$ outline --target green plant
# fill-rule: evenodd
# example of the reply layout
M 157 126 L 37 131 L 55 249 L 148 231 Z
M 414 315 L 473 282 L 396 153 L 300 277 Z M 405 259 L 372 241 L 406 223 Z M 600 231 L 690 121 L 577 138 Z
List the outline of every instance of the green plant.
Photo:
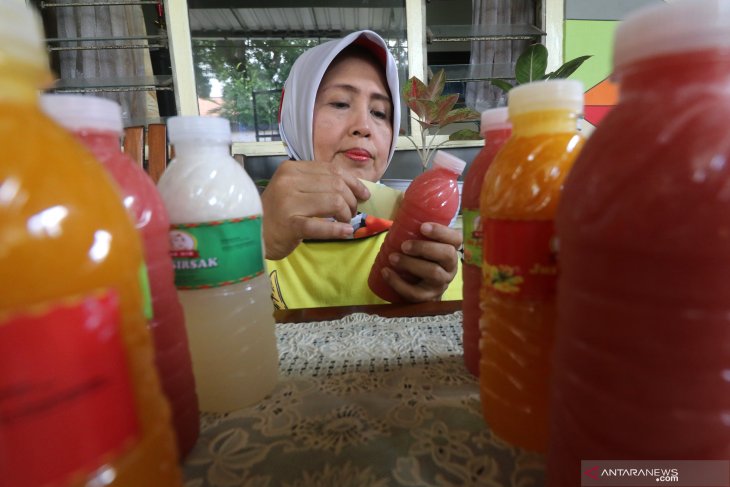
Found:
M 463 129 L 451 134 L 448 139 L 434 146 L 435 138 L 444 127 L 453 123 L 475 121 L 480 119 L 480 113 L 469 108 L 454 108 L 458 99 L 459 94 L 442 95 L 446 79 L 444 70 L 440 70 L 430 81 L 427 85 L 415 76 L 409 79 L 402 90 L 402 95 L 407 105 L 415 116 L 411 117 L 418 122 L 422 128 L 420 144 L 416 142 L 412 136 L 406 135 L 414 146 L 420 158 L 424 170 L 427 168 L 435 152 L 441 145 L 450 140 L 473 140 L 482 138 L 476 130 Z
M 585 61 L 591 57 L 590 55 L 581 56 L 566 62 L 553 72 L 547 73 L 548 49 L 542 44 L 532 44 L 525 49 L 520 55 L 515 65 L 515 85 L 512 84 L 502 79 L 489 79 L 490 83 L 506 92 L 517 85 L 534 81 L 566 78 L 578 69 Z

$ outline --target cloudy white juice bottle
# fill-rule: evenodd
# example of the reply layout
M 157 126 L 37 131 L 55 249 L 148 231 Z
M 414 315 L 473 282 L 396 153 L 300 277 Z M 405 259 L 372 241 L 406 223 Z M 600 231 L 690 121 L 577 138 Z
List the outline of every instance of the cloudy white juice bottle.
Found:
M 231 134 L 229 122 L 222 118 L 186 116 L 168 119 L 168 133 L 177 155 L 159 180 L 158 187 L 168 210 L 171 224 L 170 235 L 178 291 L 184 310 L 201 410 L 217 412 L 230 411 L 255 403 L 272 390 L 277 380 L 278 362 L 270 287 L 264 266 L 262 236 L 262 207 L 260 197 L 254 183 L 245 171 L 230 155 Z

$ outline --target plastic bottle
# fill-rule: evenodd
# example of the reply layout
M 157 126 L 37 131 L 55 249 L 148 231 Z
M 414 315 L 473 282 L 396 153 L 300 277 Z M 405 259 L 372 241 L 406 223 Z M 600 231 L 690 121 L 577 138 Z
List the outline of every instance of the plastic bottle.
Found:
M 555 296 L 557 269 L 553 219 L 565 177 L 585 140 L 577 131 L 577 121 L 583 107 L 583 88 L 581 82 L 570 80 L 551 80 L 520 85 L 509 92 L 508 108 L 514 131 L 486 172 L 482 190 L 481 213 L 484 236 L 480 376 L 481 401 L 485 419 L 495 433 L 509 442 L 526 449 L 543 452 L 547 449 L 549 372 L 555 322 Z
M 459 193 L 457 179 L 466 165 L 464 161 L 444 151 L 437 151 L 434 156 L 432 168 L 417 176 L 407 188 L 395 216 L 393 224 L 385 238 L 371 269 L 368 280 L 368 287 L 379 297 L 392 303 L 399 303 L 405 300 L 382 278 L 382 268 L 390 267 L 388 259 L 392 252 L 401 252 L 401 245 L 408 240 L 427 240 L 420 234 L 420 227 L 425 221 L 448 225 L 459 208 Z M 408 282 L 415 283 L 418 279 L 408 273 L 392 269 Z
M 482 229 L 480 213 L 480 197 L 485 174 L 494 157 L 511 134 L 511 125 L 508 120 L 508 114 L 506 106 L 483 111 L 481 115 L 480 131 L 485 140 L 485 144 L 473 161 L 465 175 L 462 196 L 462 207 L 464 258 L 462 270 L 463 286 L 463 341 L 465 367 L 474 375 L 479 376 L 479 345 L 480 335 L 479 324 L 481 313 L 479 297 L 482 279 Z
M 3 148 L 0 163 L 0 363 L 0 482 L 4 487 L 77 486 L 181 486 L 181 480 L 169 409 L 160 388 L 153 362 L 153 349 L 143 310 L 140 276 L 143 262 L 140 240 L 109 176 L 93 157 L 65 130 L 45 116 L 38 105 L 38 90 L 50 77 L 40 21 L 23 2 L 0 0 L 0 142 Z
M 221 117 L 172 117 L 168 122 L 169 139 L 176 149 L 176 156 L 158 182 L 158 188 L 167 207 L 171 223 L 170 235 L 177 286 L 185 314 L 201 410 L 225 413 L 255 403 L 271 391 L 277 382 L 278 362 L 270 284 L 265 272 L 261 231 L 262 207 L 258 191 L 248 174 L 230 155 L 231 132 L 229 122 Z
M 580 459 L 619 459 L 706 460 L 730 458 L 730 384 L 729 371 L 730 259 L 730 141 L 727 128 L 730 110 L 730 11 L 726 0 L 695 0 L 636 11 L 619 26 L 615 37 L 614 75 L 620 85 L 620 101 L 590 138 L 566 182 L 556 221 L 561 253 L 558 335 L 556 339 L 548 477 L 551 487 L 580 486 Z
M 122 200 L 142 237 L 146 268 L 149 279 L 152 310 L 149 326 L 155 347 L 155 361 L 164 392 L 171 405 L 179 452 L 183 458 L 194 445 L 199 433 L 199 412 L 191 361 L 182 307 L 179 302 L 175 285 L 168 235 L 169 221 L 164 204 L 151 178 L 127 155 L 121 152 L 119 139 L 123 132 L 122 114 L 120 105 L 110 100 L 91 96 L 53 94 L 41 96 L 41 106 L 46 113 L 70 131 L 88 148 L 112 176 L 121 189 Z

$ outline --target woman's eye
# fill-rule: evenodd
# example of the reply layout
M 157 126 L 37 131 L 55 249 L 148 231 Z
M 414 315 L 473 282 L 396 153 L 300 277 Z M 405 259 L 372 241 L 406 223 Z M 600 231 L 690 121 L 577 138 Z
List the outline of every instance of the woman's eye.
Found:
M 341 109 L 348 108 L 349 106 L 349 104 L 345 102 L 332 102 L 329 104 L 335 108 Z
M 376 110 L 374 110 L 371 112 L 375 118 L 381 119 L 385 119 L 387 118 L 387 114 L 384 112 Z

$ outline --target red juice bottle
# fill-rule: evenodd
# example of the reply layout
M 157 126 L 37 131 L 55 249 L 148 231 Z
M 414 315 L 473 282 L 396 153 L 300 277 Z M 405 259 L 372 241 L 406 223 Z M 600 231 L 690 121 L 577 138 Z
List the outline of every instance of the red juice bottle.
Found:
M 479 322 L 481 314 L 479 297 L 482 280 L 482 230 L 480 214 L 480 197 L 485 173 L 496 154 L 511 134 L 511 125 L 508 121 L 508 112 L 506 106 L 482 111 L 480 130 L 485 140 L 485 144 L 473 161 L 465 175 L 462 196 L 462 206 L 464 257 L 462 270 L 463 284 L 463 337 L 464 359 L 466 367 L 474 376 L 479 376 L 479 343 L 480 337 Z
M 178 447 L 181 457 L 185 456 L 196 442 L 199 432 L 199 410 L 183 312 L 174 283 L 174 276 L 168 235 L 169 221 L 163 201 L 150 177 L 127 155 L 121 152 L 119 138 L 123 131 L 121 107 L 113 101 L 98 97 L 75 95 L 54 95 L 41 96 L 41 105 L 46 113 L 71 132 L 86 146 L 111 175 L 121 189 L 121 198 L 142 238 L 152 309 L 148 309 L 149 323 L 155 348 L 155 362 L 164 392 L 171 405 L 173 424 L 177 435 Z
M 464 161 L 444 151 L 437 151 L 433 160 L 433 167 L 416 177 L 405 191 L 403 199 L 397 210 L 393 225 L 390 229 L 373 264 L 368 280 L 369 287 L 379 297 L 392 303 L 404 302 L 403 298 L 391 288 L 382 275 L 382 269 L 389 266 L 388 258 L 392 252 L 401 252 L 401 245 L 408 240 L 425 240 L 420 231 L 420 227 L 423 223 L 432 222 L 448 226 L 459 208 L 459 193 L 457 179 L 466 165 Z M 393 269 L 407 282 L 414 283 L 419 280 L 411 274 Z
M 730 13 L 727 0 L 695 0 L 647 7 L 627 18 L 616 31 L 613 74 L 620 86 L 619 102 L 592 135 L 567 178 L 556 221 L 560 247 L 561 273 L 558 284 L 558 311 L 551 406 L 551 435 L 548 459 L 548 484 L 553 487 L 581 486 L 581 460 L 727 460 L 730 456 L 730 284 L 730 139 L 727 132 L 730 115 Z

